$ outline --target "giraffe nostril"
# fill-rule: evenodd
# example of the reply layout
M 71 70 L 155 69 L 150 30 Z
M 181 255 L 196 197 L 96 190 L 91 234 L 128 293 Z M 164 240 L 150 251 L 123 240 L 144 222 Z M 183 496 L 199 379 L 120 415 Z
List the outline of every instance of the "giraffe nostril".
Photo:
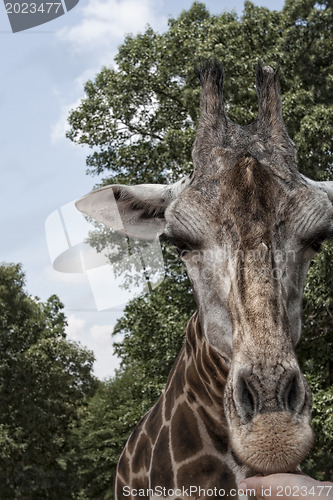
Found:
M 301 374 L 298 369 L 285 370 L 280 378 L 273 378 L 274 370 L 270 368 L 266 373 L 261 374 L 262 378 L 259 379 L 253 367 L 250 369 L 242 369 L 235 373 L 234 377 L 233 394 L 234 407 L 238 414 L 242 425 L 249 424 L 257 415 L 267 413 L 286 412 L 293 415 L 302 413 L 306 400 L 306 394 L 304 382 Z M 266 381 L 266 386 L 264 390 L 262 380 Z
M 242 376 L 239 376 L 236 391 L 237 395 L 235 401 L 239 413 L 245 422 L 248 422 L 253 419 L 257 409 L 257 403 L 258 399 L 256 390 L 250 382 Z
M 305 391 L 302 383 L 301 382 L 300 377 L 295 374 L 291 378 L 284 388 L 283 398 L 284 402 L 285 409 L 291 413 L 295 413 L 299 412 L 302 407 L 304 403 Z
M 287 389 L 286 399 L 286 403 L 287 409 L 290 409 L 291 411 L 295 411 L 296 404 L 297 398 L 297 383 L 295 375 L 292 380 Z

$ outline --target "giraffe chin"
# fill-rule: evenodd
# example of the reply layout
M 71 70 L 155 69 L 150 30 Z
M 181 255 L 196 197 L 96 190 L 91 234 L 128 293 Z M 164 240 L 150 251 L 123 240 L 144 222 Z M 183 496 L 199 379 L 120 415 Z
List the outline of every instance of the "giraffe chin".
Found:
M 297 468 L 301 461 L 305 458 L 311 447 L 313 442 L 313 432 L 309 424 L 308 416 L 296 417 L 286 412 L 275 412 L 255 416 L 250 424 L 240 426 L 237 430 L 233 429 L 231 435 L 231 441 L 233 449 L 240 460 L 245 464 L 256 471 L 265 474 L 291 472 Z

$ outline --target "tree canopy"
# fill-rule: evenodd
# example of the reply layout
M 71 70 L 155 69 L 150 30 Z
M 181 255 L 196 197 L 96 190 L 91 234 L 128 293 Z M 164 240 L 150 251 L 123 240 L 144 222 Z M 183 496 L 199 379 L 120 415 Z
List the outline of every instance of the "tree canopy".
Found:
M 254 83 L 257 60 L 275 66 L 279 65 L 284 117 L 290 135 L 298 147 L 298 163 L 300 171 L 314 179 L 325 180 L 332 176 L 332 152 L 333 118 L 331 97 L 333 93 L 333 12 L 330 0 L 286 0 L 284 8 L 279 12 L 259 7 L 246 0 L 241 18 L 234 12 L 224 12 L 220 15 L 210 15 L 204 4 L 196 2 L 176 19 L 170 19 L 168 31 L 161 34 L 150 28 L 138 36 L 127 35 L 115 59 L 116 67 L 104 67 L 93 81 L 88 81 L 85 86 L 85 95 L 80 105 L 70 113 L 68 137 L 76 143 L 90 145 L 91 153 L 87 159 L 87 174 L 104 174 L 103 184 L 116 183 L 172 182 L 193 169 L 191 152 L 199 115 L 199 85 L 192 68 L 203 58 L 215 57 L 224 62 L 226 75 L 224 97 L 229 117 L 240 124 L 250 123 L 257 115 L 257 101 Z M 121 401 L 122 411 L 126 414 L 130 407 L 138 405 L 137 419 L 158 395 L 183 339 L 186 323 L 194 304 L 183 268 L 177 266 L 170 255 L 165 255 L 166 280 L 154 293 L 129 303 L 115 330 L 125 335 L 115 349 L 122 359 L 124 374 L 130 369 L 139 390 L 127 406 Z M 314 420 L 316 443 L 312 454 L 305 466 L 307 471 L 319 478 L 332 478 L 332 364 L 329 351 L 333 343 L 332 318 L 333 314 L 332 245 L 327 244 L 313 265 L 306 288 L 305 301 L 304 332 L 299 351 L 300 360 L 314 392 Z M 109 413 L 110 425 L 114 427 L 120 406 L 114 402 L 114 417 Z M 123 444 L 119 443 L 119 454 Z
M 29 295 L 25 289 L 25 278 L 20 265 L 0 265 L 0 481 L 0 499 L 71 498 L 77 484 L 72 454 L 72 429 L 77 423 L 80 408 L 96 390 L 96 381 L 92 374 L 93 354 L 75 343 L 67 340 L 65 332 L 66 321 L 62 310 L 63 306 L 56 296 L 52 296 L 44 303 Z
M 247 123 L 255 117 L 257 110 L 257 101 L 254 83 L 255 66 L 258 60 L 281 67 L 280 77 L 283 95 L 285 119 L 289 133 L 298 146 L 300 170 L 315 177 L 327 176 L 331 168 L 331 144 L 333 123 L 331 110 L 332 80 L 332 10 L 328 1 L 302 0 L 288 0 L 283 10 L 278 12 L 258 7 L 247 0 L 241 19 L 234 13 L 226 12 L 218 16 L 211 16 L 203 4 L 195 2 L 189 11 L 185 11 L 176 19 L 169 19 L 169 30 L 161 35 L 150 28 L 138 36 L 128 35 L 115 58 L 116 68 L 104 67 L 94 80 L 85 84 L 86 96 L 69 117 L 70 129 L 68 137 L 75 142 L 89 145 L 93 151 L 87 160 L 88 172 L 92 174 L 105 173 L 105 183 L 116 182 L 134 183 L 147 182 L 163 182 L 173 180 L 192 169 L 191 152 L 198 118 L 200 89 L 192 67 L 203 58 L 215 57 L 223 61 L 226 74 L 224 96 L 230 118 L 240 123 Z

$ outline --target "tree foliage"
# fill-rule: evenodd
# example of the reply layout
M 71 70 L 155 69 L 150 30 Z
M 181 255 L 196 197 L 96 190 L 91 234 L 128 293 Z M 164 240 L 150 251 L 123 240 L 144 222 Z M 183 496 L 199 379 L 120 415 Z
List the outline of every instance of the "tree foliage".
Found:
M 78 409 L 94 391 L 96 383 L 92 373 L 93 354 L 66 339 L 65 330 L 66 323 L 62 305 L 56 296 L 51 296 L 45 304 L 33 297 L 29 296 L 25 289 L 25 277 L 19 265 L 0 265 L 0 499 L 73 498 L 76 485 L 76 473 L 71 456 L 72 442 L 71 433 L 78 417 Z
M 176 19 L 169 19 L 169 29 L 161 35 L 150 28 L 138 36 L 127 36 L 116 57 L 116 68 L 104 67 L 94 80 L 85 84 L 85 97 L 69 117 L 70 129 L 67 137 L 79 144 L 88 144 L 92 151 L 87 160 L 87 172 L 92 175 L 104 173 L 103 184 L 118 183 L 171 182 L 192 170 L 191 150 L 199 115 L 199 84 L 194 76 L 193 66 L 203 58 L 215 57 L 223 61 L 226 74 L 224 97 L 229 117 L 242 125 L 248 123 L 257 115 L 257 101 L 254 83 L 255 66 L 258 60 L 281 68 L 280 76 L 286 125 L 298 148 L 298 162 L 300 171 L 314 179 L 326 180 L 332 175 L 332 153 L 333 119 L 331 97 L 333 93 L 333 46 L 332 39 L 333 12 L 330 0 L 286 0 L 284 8 L 279 12 L 256 6 L 249 1 L 245 2 L 243 15 L 239 18 L 235 12 L 225 12 L 220 15 L 210 15 L 204 4 L 196 2 Z M 123 362 L 124 369 L 131 369 L 142 388 L 140 410 L 149 406 L 158 393 L 179 347 L 193 303 L 186 278 L 180 278 L 183 270 L 169 272 L 166 282 L 152 295 L 137 299 L 127 306 L 124 316 L 118 323 L 115 331 L 124 333 L 124 340 L 115 347 Z M 305 297 L 304 337 L 299 350 L 301 362 L 314 390 L 314 423 L 317 439 L 313 454 L 306 464 L 308 472 L 319 477 L 332 478 L 331 434 L 332 416 L 332 368 L 328 347 L 332 347 L 332 290 L 331 247 L 327 245 L 311 269 Z M 127 406 L 138 404 L 140 396 Z M 119 409 L 115 402 L 114 413 Z M 170 261 L 166 257 L 166 269 Z
M 81 488 L 80 500 L 101 499 L 108 500 L 113 498 L 114 464 L 118 461 L 120 451 L 139 418 L 145 411 L 144 405 L 141 394 L 141 384 L 136 375 L 129 369 L 120 371 L 112 380 L 101 383 L 97 391 L 82 414 L 80 424 L 75 430 L 76 456 L 79 463 L 79 480 Z
M 305 466 L 308 473 L 315 473 L 319 479 L 332 480 L 333 448 L 333 361 L 332 357 L 333 347 L 333 243 L 326 243 L 322 252 L 316 257 L 310 269 L 305 290 L 304 303 L 304 320 L 303 337 L 299 347 L 298 352 L 303 369 L 310 384 L 313 394 L 313 416 L 312 420 L 315 437 L 315 444 L 310 457 Z
M 333 87 L 331 30 L 332 26 L 332 9 L 327 1 L 289 0 L 281 12 L 270 11 L 246 1 L 242 18 L 227 12 L 219 16 L 210 16 L 203 4 L 195 3 L 189 11 L 184 11 L 178 19 L 170 19 L 168 32 L 159 34 L 148 28 L 146 32 L 137 36 L 127 36 L 116 57 L 117 68 L 103 68 L 94 81 L 89 81 L 85 86 L 86 96 L 69 117 L 71 128 L 68 135 L 75 142 L 88 145 L 94 150 L 87 160 L 88 172 L 92 174 L 106 173 L 105 182 L 162 182 L 177 178 L 192 169 L 191 152 L 198 116 L 199 86 L 193 72 L 193 65 L 202 58 L 216 57 L 223 61 L 227 75 L 224 94 L 229 116 L 240 123 L 247 123 L 256 116 L 257 103 L 254 85 L 254 69 L 258 59 L 270 64 L 281 66 L 281 81 L 284 103 L 284 114 L 289 132 L 298 145 L 300 170 L 313 176 L 326 176 L 331 166 L 332 114 L 330 110 Z

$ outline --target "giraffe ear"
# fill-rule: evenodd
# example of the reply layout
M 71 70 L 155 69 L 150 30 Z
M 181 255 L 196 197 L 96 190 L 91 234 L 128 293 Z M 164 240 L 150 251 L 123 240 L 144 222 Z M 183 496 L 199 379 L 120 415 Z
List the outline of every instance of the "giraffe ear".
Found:
M 186 177 L 171 185 L 153 184 L 146 184 L 130 186 L 120 185 L 111 185 L 100 188 L 86 195 L 75 203 L 77 209 L 92 218 L 119 232 L 131 237 L 146 240 L 153 240 L 163 233 L 165 225 L 164 212 L 171 202 L 175 200 L 182 191 L 186 188 L 190 181 L 190 177 Z
M 303 179 L 305 179 L 308 184 L 318 187 L 326 192 L 329 199 L 332 203 L 333 205 L 333 181 L 315 181 L 306 177 L 307 176 L 302 175 Z
M 328 181 L 324 182 L 317 182 L 316 184 L 320 187 L 325 190 L 331 202 L 333 203 L 333 181 Z

